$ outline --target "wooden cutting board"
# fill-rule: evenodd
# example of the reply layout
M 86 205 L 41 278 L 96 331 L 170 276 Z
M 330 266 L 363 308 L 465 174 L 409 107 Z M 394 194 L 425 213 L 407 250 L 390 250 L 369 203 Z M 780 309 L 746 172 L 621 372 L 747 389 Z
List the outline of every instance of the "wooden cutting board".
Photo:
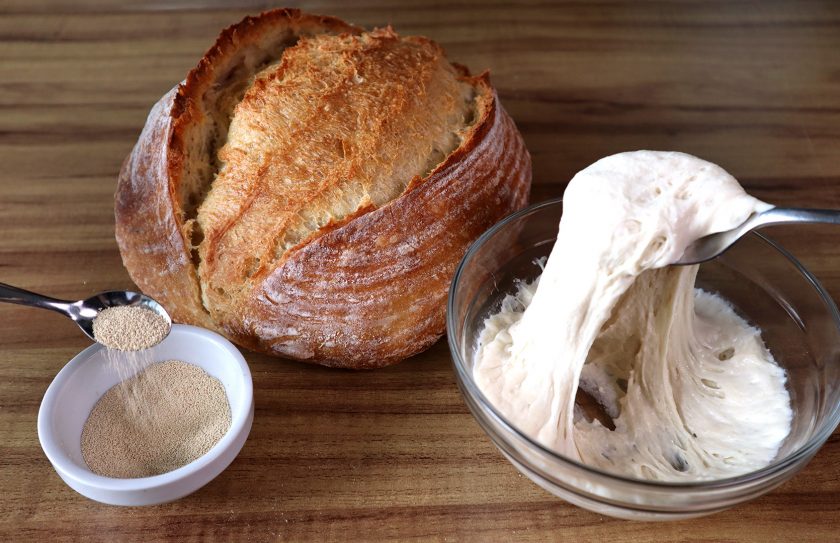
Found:
M 36 415 L 43 393 L 60 366 L 88 344 L 72 323 L 54 314 L 4 305 L 0 309 L 0 541 L 216 540 L 221 541 L 297 540 L 652 541 L 838 541 L 840 497 L 840 440 L 834 435 L 807 468 L 788 483 L 756 501 L 708 518 L 665 524 L 619 522 L 569 505 L 544 492 L 518 473 L 491 444 L 469 414 L 456 388 L 445 340 L 418 357 L 386 370 L 362 373 L 331 370 L 245 353 L 253 371 L 256 413 L 251 439 L 229 469 L 200 491 L 175 503 L 145 508 L 115 508 L 81 498 L 61 482 L 42 453 L 37 440 Z M 424 34 L 442 43 L 451 58 L 478 71 L 489 68 L 502 100 L 525 136 L 534 164 L 533 202 L 560 195 L 572 174 L 603 155 L 640 148 L 684 150 L 723 165 L 757 196 L 775 204 L 840 208 L 840 5 L 827 2 L 648 3 L 528 2 L 513 8 L 502 2 L 348 2 L 326 1 L 290 3 L 369 27 L 391 23 L 402 34 Z M 150 106 L 189 70 L 223 27 L 267 5 L 218 1 L 150 2 L 4 0 L 0 7 L 0 280 L 60 297 L 79 298 L 100 290 L 132 287 L 113 240 L 112 197 L 118 168 L 136 139 Z M 810 267 L 836 299 L 840 296 L 840 230 L 814 226 L 771 233 Z

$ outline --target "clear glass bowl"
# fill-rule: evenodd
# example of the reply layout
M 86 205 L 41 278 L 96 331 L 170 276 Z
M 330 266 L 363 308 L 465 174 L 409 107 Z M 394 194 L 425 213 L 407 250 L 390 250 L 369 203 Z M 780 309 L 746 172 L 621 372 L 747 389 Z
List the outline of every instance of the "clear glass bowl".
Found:
M 534 279 L 541 271 L 534 261 L 549 254 L 555 240 L 563 202 L 555 199 L 515 213 L 491 228 L 473 244 L 458 267 L 448 297 L 447 332 L 458 383 L 470 411 L 498 448 L 520 471 L 549 492 L 569 502 L 602 514 L 628 519 L 665 520 L 700 516 L 720 511 L 767 493 L 802 469 L 834 431 L 840 421 L 840 315 L 833 301 L 816 279 L 786 251 L 762 235 L 752 233 L 719 258 L 701 266 L 696 285 L 727 298 L 742 316 L 763 331 L 763 338 L 779 364 L 786 369 L 794 416 L 792 428 L 775 461 L 766 468 L 737 477 L 696 483 L 664 483 L 628 478 L 595 469 L 551 451 L 520 431 L 489 403 L 472 379 L 472 355 L 485 318 L 498 309 L 502 298 L 516 290 L 514 279 Z

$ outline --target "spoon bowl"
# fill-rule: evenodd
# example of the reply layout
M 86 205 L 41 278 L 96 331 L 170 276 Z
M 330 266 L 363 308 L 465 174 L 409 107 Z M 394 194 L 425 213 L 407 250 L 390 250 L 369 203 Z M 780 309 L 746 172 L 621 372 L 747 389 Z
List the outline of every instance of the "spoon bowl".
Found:
M 93 329 L 93 323 L 102 310 L 113 307 L 126 306 L 139 306 L 152 311 L 165 320 L 169 331 L 172 326 L 172 319 L 164 308 L 156 301 L 150 297 L 140 293 L 129 291 L 110 291 L 102 292 L 88 298 L 74 302 L 57 299 L 45 296 L 5 284 L 0 283 L 0 302 L 6 302 L 52 310 L 71 318 L 90 339 L 97 343 Z
M 171 318 L 164 308 L 155 300 L 140 293 L 129 291 L 105 291 L 97 294 L 86 299 L 70 304 L 71 317 L 88 337 L 94 341 L 93 323 L 101 311 L 110 307 L 127 306 L 138 306 L 152 311 L 166 321 L 167 328 L 171 330 L 172 322 Z

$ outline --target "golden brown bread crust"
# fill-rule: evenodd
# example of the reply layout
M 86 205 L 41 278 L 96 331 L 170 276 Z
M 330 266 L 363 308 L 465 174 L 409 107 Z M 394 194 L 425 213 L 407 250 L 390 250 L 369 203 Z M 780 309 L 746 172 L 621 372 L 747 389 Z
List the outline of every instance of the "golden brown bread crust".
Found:
M 235 63 L 238 54 L 249 47 L 256 47 L 271 37 L 278 27 L 296 36 L 309 36 L 325 33 L 358 33 L 362 30 L 333 17 L 308 15 L 294 9 L 279 9 L 264 13 L 257 17 L 246 17 L 242 21 L 223 30 L 217 40 L 183 82 L 164 95 L 151 111 L 137 144 L 122 166 L 115 198 L 116 236 L 124 264 L 135 283 L 165 306 L 175 320 L 216 329 L 201 301 L 201 291 L 191 253 L 193 242 L 182 204 L 181 189 L 187 155 L 187 133 L 206 116 L 199 105 L 208 89 L 228 76 L 221 72 L 227 63 Z
M 446 294 L 455 268 L 471 242 L 499 219 L 526 204 L 530 183 L 530 160 L 515 126 L 493 95 L 473 137 L 411 191 L 386 206 L 366 214 L 300 248 L 262 284 L 245 313 L 252 317 L 236 335 L 253 348 L 295 358 L 317 360 L 327 365 L 373 368 L 390 364 L 429 347 L 444 333 Z
M 403 194 L 383 206 L 365 206 L 341 221 L 331 223 L 285 253 L 272 269 L 266 271 L 231 311 L 210 316 L 204 306 L 192 250 L 202 242 L 194 238 L 193 210 L 185 189 L 191 155 L 190 131 L 203 115 L 199 103 L 218 75 L 213 72 L 246 41 L 263 39 L 261 35 L 280 25 L 298 24 L 297 32 L 356 33 L 360 30 L 333 19 L 304 15 L 294 10 L 276 10 L 226 29 L 186 82 L 163 97 L 151 112 L 140 140 L 121 171 L 116 203 L 117 237 L 126 268 L 141 289 L 160 300 L 177 320 L 216 329 L 241 345 L 264 352 L 335 366 L 369 368 L 390 364 L 427 348 L 443 334 L 446 291 L 456 266 L 469 244 L 498 219 L 526 204 L 530 183 L 530 159 L 517 129 L 499 103 L 486 74 L 469 78 L 464 68 L 456 67 L 476 92 L 477 117 L 456 149 L 425 178 L 414 178 Z
M 399 197 L 413 177 L 424 177 L 461 143 L 475 113 L 475 85 L 453 68 L 438 45 L 424 38 L 401 38 L 389 28 L 353 36 L 322 35 L 306 39 L 285 50 L 281 62 L 262 70 L 235 109 L 224 146 L 218 152 L 219 171 L 198 210 L 196 229 L 201 232 L 198 273 L 204 305 L 215 319 L 225 323 L 247 303 L 254 289 L 281 262 L 288 250 L 322 236 L 325 228 L 384 205 Z
M 168 310 L 174 320 L 211 328 L 215 327 L 201 304 L 196 271 L 190 257 L 189 241 L 184 239 L 172 198 L 170 164 L 167 159 L 172 130 L 172 110 L 177 87 L 165 95 L 153 108 L 136 146 L 124 162 L 119 177 L 115 200 L 116 234 L 124 265 L 134 281 L 142 291 L 150 293 Z

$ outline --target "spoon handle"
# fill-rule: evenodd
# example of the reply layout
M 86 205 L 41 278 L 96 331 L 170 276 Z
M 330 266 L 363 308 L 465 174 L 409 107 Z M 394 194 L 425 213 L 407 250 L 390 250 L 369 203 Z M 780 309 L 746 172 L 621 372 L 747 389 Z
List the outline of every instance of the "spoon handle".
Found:
M 70 316 L 70 303 L 66 301 L 61 300 L 44 296 L 0 282 L 0 302 L 5 302 L 41 308 L 48 309 Z
M 816 209 L 788 208 L 772 208 L 755 216 L 750 229 L 766 226 L 781 224 L 796 223 L 817 223 L 840 224 L 840 210 Z

